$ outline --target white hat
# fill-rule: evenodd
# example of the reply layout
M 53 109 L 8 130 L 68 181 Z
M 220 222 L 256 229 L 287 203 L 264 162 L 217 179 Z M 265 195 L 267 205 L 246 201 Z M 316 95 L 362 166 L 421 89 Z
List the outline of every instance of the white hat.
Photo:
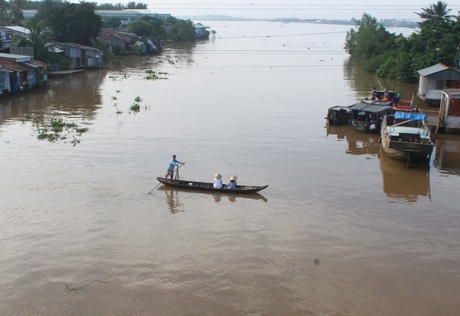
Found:
M 237 176 L 233 175 L 232 176 L 230 179 L 232 182 L 232 180 L 236 180 L 239 178 Z
M 222 177 L 220 173 L 216 173 L 215 176 L 215 178 L 219 179 L 223 178 Z

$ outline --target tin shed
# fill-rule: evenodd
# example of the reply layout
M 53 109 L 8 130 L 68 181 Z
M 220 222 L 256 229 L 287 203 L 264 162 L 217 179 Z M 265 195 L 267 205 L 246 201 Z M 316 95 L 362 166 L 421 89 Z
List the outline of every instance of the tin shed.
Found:
M 441 63 L 419 70 L 418 72 L 420 76 L 419 79 L 418 95 L 421 99 L 425 101 L 430 102 L 440 101 L 442 96 L 442 90 L 446 88 L 460 88 L 460 73 L 452 69 L 448 66 Z

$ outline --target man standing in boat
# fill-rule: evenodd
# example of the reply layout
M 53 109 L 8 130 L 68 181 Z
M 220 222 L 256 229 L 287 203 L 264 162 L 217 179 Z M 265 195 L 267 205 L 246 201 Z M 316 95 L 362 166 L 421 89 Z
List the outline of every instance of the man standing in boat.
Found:
M 176 166 L 185 164 L 184 162 L 180 162 L 180 161 L 176 159 L 176 155 L 173 155 L 171 161 L 170 159 L 169 163 L 166 176 L 165 175 L 165 179 L 167 179 L 169 174 L 171 181 L 173 178 L 174 174 L 174 170 Z

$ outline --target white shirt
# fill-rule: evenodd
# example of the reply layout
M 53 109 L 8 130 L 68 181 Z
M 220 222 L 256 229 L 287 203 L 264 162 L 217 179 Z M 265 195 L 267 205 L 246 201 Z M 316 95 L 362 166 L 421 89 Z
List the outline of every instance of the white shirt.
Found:
M 217 189 L 221 189 L 223 185 L 222 181 L 222 177 L 221 179 L 214 178 L 213 183 L 213 187 Z

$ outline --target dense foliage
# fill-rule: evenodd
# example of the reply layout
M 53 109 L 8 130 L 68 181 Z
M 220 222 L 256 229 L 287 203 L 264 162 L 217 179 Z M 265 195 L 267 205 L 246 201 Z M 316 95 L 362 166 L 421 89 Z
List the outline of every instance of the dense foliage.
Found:
M 147 4 L 141 2 L 137 3 L 133 1 L 129 2 L 125 5 L 121 3 L 114 4 L 110 3 L 107 3 L 97 4 L 96 9 L 99 10 L 114 10 L 133 9 L 147 9 Z
M 45 21 L 46 26 L 50 27 L 56 40 L 63 42 L 72 42 L 84 45 L 90 45 L 96 40 L 102 26 L 102 20 L 100 16 L 95 13 L 95 4 L 82 1 L 78 4 L 67 2 L 58 3 L 51 0 L 45 0 L 40 7 L 37 14 L 37 18 Z
M 371 72 L 375 72 L 377 76 L 406 81 L 414 81 L 418 79 L 417 71 L 438 63 L 443 63 L 449 66 L 454 67 L 458 65 L 460 56 L 459 48 L 460 40 L 460 16 L 455 17 L 447 14 L 451 11 L 444 2 L 440 1 L 427 8 L 423 8 L 421 13 L 417 13 L 423 21 L 419 23 L 420 30 L 407 37 L 388 32 L 382 24 L 378 23 L 376 19 L 365 13 L 360 20 L 356 22 L 356 28 L 350 29 L 345 40 L 345 50 L 353 57 L 363 62 L 366 69 Z
M 153 30 L 153 25 L 147 21 L 141 20 L 136 20 L 131 22 L 130 22 L 127 27 L 128 31 L 132 33 L 134 33 L 140 36 L 144 36 L 149 37 L 153 34 L 154 28 Z
M 184 20 L 172 18 L 168 20 L 171 26 L 167 34 L 168 39 L 175 41 L 192 41 L 196 39 L 196 34 L 194 29 L 193 24 L 190 20 Z
M 8 1 L 4 0 L 0 0 L 0 25 L 23 25 L 24 20 L 23 11 L 26 8 L 27 0 L 10 0 Z

